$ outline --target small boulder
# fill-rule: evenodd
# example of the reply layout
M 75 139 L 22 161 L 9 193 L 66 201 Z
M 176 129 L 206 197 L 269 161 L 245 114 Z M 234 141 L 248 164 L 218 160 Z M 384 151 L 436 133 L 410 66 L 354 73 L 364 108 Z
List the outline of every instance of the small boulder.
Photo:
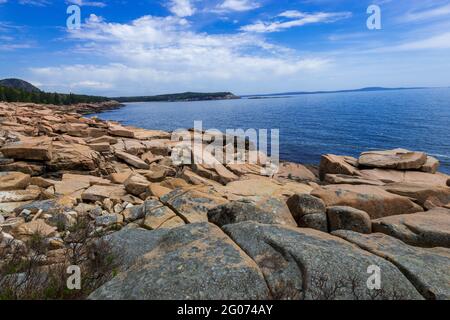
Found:
M 420 152 L 412 152 L 408 150 L 402 149 L 393 149 L 395 150 L 379 151 L 374 151 L 366 152 L 362 153 L 358 161 L 359 165 L 366 167 L 387 169 L 404 170 L 417 170 L 422 168 L 425 164 L 427 160 L 427 154 Z
M 159 184 L 153 183 L 151 183 L 148 188 L 150 195 L 155 197 L 160 198 L 166 195 L 171 192 L 172 192 L 172 190 L 163 186 Z
M 421 171 L 434 174 L 438 171 L 440 164 L 439 160 L 433 157 L 429 156 L 428 156 L 425 164 L 422 166 Z
M 15 162 L 2 164 L 0 163 L 0 172 L 21 172 L 25 174 L 28 174 L 34 177 L 37 176 L 44 174 L 45 170 L 45 166 L 43 163 L 37 162 L 32 162 L 19 161 Z
M 316 181 L 317 179 L 313 172 L 304 166 L 300 164 L 288 162 L 282 162 L 279 166 L 278 170 L 274 177 L 276 179 L 284 179 L 297 181 L 299 182 Z M 261 167 L 259 172 L 261 172 Z
M 296 226 L 296 223 L 288 210 L 284 211 L 276 210 L 272 211 L 268 210 L 263 210 L 252 203 L 241 201 L 235 201 L 212 209 L 208 211 L 208 217 L 209 221 L 221 227 L 226 226 L 224 225 L 248 221 L 253 221 L 265 224 L 276 224 Z
M 293 216 L 297 220 L 304 216 L 309 214 L 322 213 L 326 213 L 326 207 L 324 202 L 319 198 L 312 196 L 308 194 L 296 194 L 288 199 L 287 204 Z
M 396 183 L 400 182 L 421 184 L 435 186 L 446 186 L 446 183 L 449 178 L 449 176 L 445 174 L 439 173 L 434 174 L 417 171 L 400 171 L 396 170 L 376 169 L 370 169 L 368 170 L 361 170 L 361 176 L 365 178 L 379 180 L 385 183 Z
M 383 186 L 384 184 L 382 181 L 373 179 L 367 179 L 357 176 L 352 176 L 337 174 L 326 174 L 325 177 L 324 181 L 330 184 L 340 184 L 361 185 L 368 185 Z
M 47 224 L 42 220 L 36 220 L 31 222 L 21 224 L 12 229 L 11 234 L 17 239 L 24 241 L 29 240 L 33 235 L 38 234 L 43 237 L 46 238 L 55 236 L 57 232 L 57 227 L 52 227 Z
M 81 196 L 83 200 L 90 201 L 102 201 L 107 198 L 114 200 L 119 200 L 126 195 L 126 191 L 124 187 L 120 185 L 113 185 L 109 186 L 99 185 L 94 185 L 89 188 L 83 192 Z
M 114 173 L 112 173 L 110 177 L 112 183 L 117 184 L 124 184 L 127 179 L 134 173 L 131 170 L 129 171 Z
M 385 190 L 391 193 L 414 199 L 415 202 L 419 203 L 422 207 L 431 206 L 434 204 L 435 207 L 440 207 L 450 202 L 450 188 L 443 186 L 436 186 L 428 185 L 420 183 L 407 183 L 403 182 L 399 183 L 390 184 L 384 187 Z M 431 207 L 426 208 L 431 210 Z
M 168 170 L 164 168 L 158 168 L 156 169 L 152 169 L 151 172 L 145 174 L 145 176 L 150 182 L 155 183 L 161 182 L 165 180 L 165 179 L 168 174 Z
M 156 156 L 154 155 L 149 151 L 140 156 L 142 160 L 143 160 L 150 165 L 163 159 L 165 158 L 162 156 Z
M 161 197 L 161 202 L 173 209 L 184 220 L 190 223 L 203 222 L 208 222 L 208 217 L 207 213 L 211 209 L 229 202 L 218 194 L 211 191 L 213 190 L 207 189 L 193 189 L 186 191 L 179 189 L 177 189 Z
M 366 234 L 371 234 L 372 226 L 370 216 L 366 212 L 356 209 L 349 207 L 336 206 L 338 207 L 331 207 L 327 208 L 327 213 L 329 226 L 331 231 L 342 230 L 348 230 Z
M 26 190 L 20 190 L 4 191 L 0 191 L 0 203 L 19 202 L 34 200 L 38 199 L 41 193 L 39 190 L 32 189 L 28 189 Z
M 18 143 L 13 144 L 9 144 L 1 148 L 0 151 L 6 158 L 10 158 L 23 160 L 27 160 L 48 161 L 52 159 L 52 146 L 51 139 L 38 137 L 36 138 L 28 138 L 25 140 Z
M 358 175 L 358 171 L 356 167 L 350 164 L 356 162 L 356 159 L 342 156 L 338 156 L 330 154 L 326 155 L 323 155 L 321 159 L 319 172 L 319 176 L 322 181 L 325 179 L 325 174 L 341 174 L 353 176 Z
M 10 173 L 1 174 L 0 172 L 0 191 L 22 190 L 27 188 L 30 183 L 31 178 L 30 175 L 21 173 L 22 172 L 8 172 Z
M 138 196 L 144 193 L 148 190 L 150 183 L 144 176 L 137 174 L 133 174 L 124 182 L 125 190 L 126 188 L 127 192 L 133 195 Z
M 96 217 L 95 222 L 97 226 L 108 227 L 119 224 L 122 224 L 123 222 L 123 216 L 119 214 L 106 214 L 108 215 L 104 215 Z
M 383 233 L 396 238 L 410 245 L 421 247 L 443 247 L 450 248 L 450 210 L 443 208 L 437 208 L 426 212 L 411 214 L 393 216 L 379 219 L 373 221 L 373 231 L 376 232 Z
M 71 227 L 75 225 L 77 223 L 76 216 L 76 212 L 60 212 L 48 219 L 47 220 L 48 224 L 50 225 L 58 228 L 58 231 L 62 231 L 67 230 Z
M 328 207 L 335 206 L 349 206 L 367 212 L 372 219 L 376 219 L 393 215 L 413 213 L 423 211 L 422 207 L 413 202 L 408 198 L 390 193 L 377 186 L 357 185 L 329 185 L 315 189 L 311 194 L 323 200 Z
M 56 199 L 49 199 L 51 200 L 35 201 L 22 205 L 14 210 L 16 214 L 20 214 L 22 211 L 27 210 L 31 212 L 31 214 L 35 214 L 42 210 L 43 215 L 44 214 L 48 214 L 53 215 L 66 209 L 68 209 Z
M 300 227 L 310 228 L 325 232 L 329 231 L 328 230 L 325 203 L 319 198 L 312 196 L 308 194 L 296 194 L 288 199 L 287 204 L 295 220 Z
M 111 148 L 109 143 L 97 143 L 93 144 L 89 144 L 89 147 L 93 150 L 102 153 L 110 152 Z
M 52 161 L 47 162 L 48 169 L 55 171 L 94 171 L 106 167 L 106 164 L 99 153 L 84 145 L 74 143 L 70 144 L 58 142 L 59 143 L 53 142 L 54 149 Z
M 148 164 L 144 161 L 138 157 L 125 152 L 120 151 L 116 151 L 115 153 L 116 157 L 124 161 L 128 164 L 138 169 L 142 169 L 147 170 L 150 168 Z
M 109 128 L 109 134 L 113 136 L 129 138 L 134 138 L 134 132 L 122 126 L 118 125 L 111 125 Z

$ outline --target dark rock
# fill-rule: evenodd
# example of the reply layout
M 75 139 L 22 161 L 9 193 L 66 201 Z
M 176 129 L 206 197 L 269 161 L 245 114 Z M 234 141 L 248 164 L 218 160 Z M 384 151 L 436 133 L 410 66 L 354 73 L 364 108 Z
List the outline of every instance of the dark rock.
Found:
M 449 283 L 450 275 L 450 250 L 446 248 L 438 248 L 426 249 L 410 246 L 392 237 L 381 234 L 377 234 L 365 235 L 349 231 L 338 231 L 333 234 L 353 243 L 364 249 L 385 259 L 393 263 L 416 288 L 425 298 L 429 299 L 450 300 L 450 287 Z
M 366 212 L 356 209 L 349 207 L 331 207 L 327 208 L 327 213 L 329 226 L 331 231 L 342 230 L 348 230 L 367 234 L 372 232 L 372 226 L 370 216 Z
M 287 212 L 278 210 L 270 211 L 261 209 L 252 203 L 241 201 L 235 201 L 218 207 L 213 209 L 208 212 L 209 221 L 221 227 L 228 224 L 237 223 L 247 221 L 253 221 L 268 224 L 276 224 L 296 226 L 296 224 L 289 212 L 283 215 L 279 215 L 280 212 L 285 213 Z
M 320 231 L 327 232 L 328 230 L 326 212 L 326 207 L 323 201 L 316 197 L 312 196 L 308 194 L 296 194 L 288 199 L 287 204 L 294 218 L 297 222 L 300 227 L 312 228 Z
M 405 299 L 417 299 L 421 298 L 413 286 L 394 265 L 351 244 L 336 237 L 315 230 L 292 228 L 275 225 L 264 225 L 252 222 L 226 225 L 224 230 L 258 265 L 261 269 L 274 299 L 336 300 L 341 299 L 371 299 L 375 293 L 367 290 L 368 267 L 374 265 L 378 266 L 383 270 L 382 295 L 378 299 L 388 299 L 393 297 L 394 293 Z
M 90 295 L 90 299 L 102 299 L 115 300 L 119 299 L 156 300 L 164 299 L 187 300 L 257 300 L 269 298 L 269 292 L 263 276 L 254 262 L 216 226 L 206 223 L 188 225 L 170 230 L 158 240 L 158 244 L 144 255 L 137 263 L 117 276 Z

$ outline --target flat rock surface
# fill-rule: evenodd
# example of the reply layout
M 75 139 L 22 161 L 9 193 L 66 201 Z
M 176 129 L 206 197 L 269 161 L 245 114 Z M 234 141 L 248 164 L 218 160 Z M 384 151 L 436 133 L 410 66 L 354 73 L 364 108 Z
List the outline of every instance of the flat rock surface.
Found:
M 148 252 L 149 252 L 157 247 L 162 237 L 166 234 L 166 230 L 160 230 L 150 231 L 138 228 L 136 229 L 130 229 L 126 228 L 102 238 L 110 245 L 114 253 L 117 258 L 122 270 L 125 270 L 132 266 Z
M 446 186 L 447 180 L 450 179 L 448 175 L 442 173 L 438 173 L 434 174 L 416 171 L 401 171 L 395 170 L 373 169 L 367 170 L 361 170 L 360 175 L 365 178 L 379 180 L 385 183 L 395 183 L 399 182 L 410 183 L 415 183 L 434 186 Z
M 27 188 L 30 183 L 31 178 L 30 175 L 21 173 L 22 172 L 12 172 L 8 173 L 0 174 L 0 191 L 4 191 L 19 190 Z
M 82 194 L 82 199 L 92 201 L 102 201 L 107 198 L 112 199 L 119 199 L 127 194 L 124 187 L 120 185 L 102 186 L 104 185 L 95 185 L 85 190 Z
M 390 193 L 376 186 L 371 186 L 361 185 L 357 186 L 353 185 L 329 185 L 314 190 L 311 194 L 322 199 L 326 204 L 328 206 L 348 206 L 367 212 L 372 219 L 380 218 L 393 215 L 412 213 L 423 211 L 422 207 L 416 204 L 409 199 L 401 196 Z
M 364 235 L 349 231 L 338 231 L 333 234 L 353 243 L 370 252 L 390 261 L 397 266 L 423 296 L 428 299 L 450 300 L 450 249 L 444 248 L 438 248 L 426 249 L 410 246 L 392 237 L 382 234 L 378 234 Z
M 209 210 L 219 206 L 228 202 L 227 200 L 221 197 L 216 193 L 213 192 L 209 189 L 193 189 L 185 191 L 178 189 L 161 197 L 161 201 L 172 209 L 184 220 L 190 223 L 207 222 L 208 218 L 207 214 Z
M 297 224 L 288 210 L 269 210 L 271 209 L 264 210 L 252 203 L 240 201 L 234 201 L 208 211 L 208 215 L 209 221 L 221 227 L 230 224 L 248 221 L 253 221 L 268 224 L 275 224 L 297 226 Z
M 361 177 L 357 176 L 351 176 L 339 174 L 326 174 L 325 177 L 324 181 L 330 184 L 340 184 L 361 185 L 368 185 L 381 186 L 385 184 L 382 181 L 373 179 L 365 179 Z
M 354 175 L 358 175 L 358 170 L 353 164 L 357 163 L 356 159 L 347 157 L 328 154 L 322 156 L 320 164 L 319 174 L 321 181 L 325 179 L 326 174 L 340 174 L 352 176 Z
M 450 210 L 443 208 L 437 208 L 430 211 L 419 213 L 393 216 L 380 219 L 373 221 L 373 231 L 389 235 L 401 240 L 406 243 L 416 246 L 425 247 L 445 247 L 450 248 Z
M 368 267 L 372 265 L 380 266 L 383 270 L 385 298 L 397 294 L 405 298 L 417 299 L 421 297 L 409 282 L 394 265 L 349 243 L 331 235 L 310 229 L 291 228 L 274 225 L 265 225 L 252 222 L 246 222 L 225 226 L 224 231 L 258 264 L 275 299 L 324 299 L 328 300 L 351 299 L 370 299 L 371 295 L 366 286 Z
M 330 231 L 341 230 L 349 230 L 361 233 L 369 234 L 372 230 L 372 224 L 369 216 L 366 212 L 356 209 L 349 207 L 327 207 L 327 214 Z
M 199 223 L 173 229 L 160 238 L 155 248 L 146 253 L 139 262 L 120 274 L 91 294 L 90 299 L 162 300 L 166 299 L 187 300 L 238 300 L 245 299 L 256 300 L 269 298 L 269 291 L 263 276 L 254 261 L 252 260 L 216 226 L 206 223 Z
M 138 157 L 134 155 L 124 152 L 116 151 L 115 154 L 118 158 L 124 161 L 130 165 L 138 169 L 149 169 L 149 165 L 144 161 Z
M 17 202 L 21 202 L 25 201 L 34 200 L 38 198 L 40 194 L 40 190 L 15 190 L 11 191 L 0 191 L 0 203 Z
M 282 162 L 279 167 L 278 171 L 273 178 L 278 179 L 286 179 L 293 180 L 301 182 L 306 181 L 316 181 L 317 179 L 313 172 L 304 166 L 300 164 L 288 162 Z
M 46 161 L 52 159 L 52 144 L 50 139 L 45 137 L 38 137 L 34 138 L 28 137 L 19 143 L 10 144 L 1 148 L 0 152 L 2 152 L 5 157 L 10 158 L 24 160 L 31 160 Z
M 403 196 L 415 199 L 416 202 L 425 207 L 426 202 L 429 201 L 431 205 L 441 206 L 450 203 L 450 188 L 445 186 L 432 186 L 424 184 L 418 183 L 406 183 L 397 183 L 386 185 L 383 189 L 391 193 L 397 194 Z
M 420 152 L 412 152 L 408 150 L 402 149 L 393 149 L 395 150 L 380 151 L 376 151 L 366 152 L 362 153 L 358 161 L 360 166 L 369 167 L 402 170 L 421 169 L 427 160 L 427 154 Z

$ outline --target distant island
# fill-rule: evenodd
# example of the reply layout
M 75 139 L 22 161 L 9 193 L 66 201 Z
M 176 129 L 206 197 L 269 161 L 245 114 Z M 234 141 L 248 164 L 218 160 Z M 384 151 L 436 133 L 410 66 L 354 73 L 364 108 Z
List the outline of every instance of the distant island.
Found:
M 374 87 L 365 87 L 367 88 L 353 89 L 346 90 L 326 91 L 313 91 L 307 92 L 309 91 L 291 92 L 280 93 L 266 94 L 244 95 L 243 94 L 242 98 L 248 98 L 255 99 L 267 97 L 267 98 L 274 97 L 287 97 L 295 95 L 301 95 L 324 94 L 342 93 L 361 92 L 367 92 L 386 91 L 407 90 L 411 90 L 428 89 L 428 87 L 402 87 L 396 88 Z
M 184 92 L 186 93 L 167 94 L 163 95 L 147 96 L 125 97 L 121 97 L 111 98 L 114 100 L 122 103 L 129 102 L 170 102 L 193 101 L 223 100 L 240 99 L 240 97 L 235 95 L 230 92 L 201 93 L 193 92 Z
M 306 91 L 265 94 L 246 95 L 238 96 L 230 92 L 219 92 L 207 93 L 189 92 L 148 96 L 114 97 L 107 97 L 77 94 L 71 93 L 68 94 L 45 92 L 41 90 L 25 80 L 11 78 L 9 79 L 0 80 L 0 101 L 9 102 L 27 102 L 44 104 L 65 105 L 97 103 L 113 102 L 118 104 L 120 103 L 143 102 L 176 102 L 199 101 L 224 100 L 239 99 L 243 98 L 252 99 L 286 98 L 298 95 L 326 94 L 339 93 L 364 92 L 389 91 L 400 90 L 410 90 L 427 89 L 427 87 L 402 87 L 396 88 L 374 87 L 370 87 L 358 89 L 330 91 L 314 91 L 310 92 Z
M 0 101 L 11 102 L 26 102 L 46 104 L 64 105 L 68 105 L 80 103 L 99 103 L 115 101 L 120 103 L 133 102 L 170 102 L 193 101 L 224 100 L 239 99 L 241 98 L 230 92 L 199 93 L 195 92 L 190 92 L 149 96 L 118 97 L 114 98 L 98 96 L 84 95 L 70 93 L 68 94 L 45 92 L 36 87 L 30 83 L 24 80 L 11 78 L 0 80 Z

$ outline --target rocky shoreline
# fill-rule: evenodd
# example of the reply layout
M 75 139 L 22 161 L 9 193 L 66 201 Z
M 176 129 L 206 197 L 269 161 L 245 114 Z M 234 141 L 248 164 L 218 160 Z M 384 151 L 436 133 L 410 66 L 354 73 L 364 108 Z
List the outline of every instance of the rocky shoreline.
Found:
M 274 176 L 263 176 L 264 155 L 258 154 L 259 164 L 222 164 L 218 160 L 212 165 L 175 165 L 171 156 L 177 144 L 169 132 L 129 127 L 81 115 L 121 107 L 116 101 L 97 105 L 79 105 L 67 107 L 0 102 L 0 285 L 10 291 L 0 290 L 0 298 L 22 298 L 29 288 L 43 286 L 58 268 L 80 264 L 83 276 L 92 280 L 77 298 L 104 299 L 284 299 L 292 300 L 312 299 L 450 299 L 450 176 L 438 172 L 439 160 L 425 154 L 401 149 L 362 153 L 359 159 L 345 156 L 323 155 L 318 172 L 300 164 L 284 162 Z M 381 274 L 380 288 L 368 288 L 369 271 L 375 267 Z M 50 298 L 41 295 L 44 290 L 33 298 Z M 248 149 L 236 152 L 251 153 Z

